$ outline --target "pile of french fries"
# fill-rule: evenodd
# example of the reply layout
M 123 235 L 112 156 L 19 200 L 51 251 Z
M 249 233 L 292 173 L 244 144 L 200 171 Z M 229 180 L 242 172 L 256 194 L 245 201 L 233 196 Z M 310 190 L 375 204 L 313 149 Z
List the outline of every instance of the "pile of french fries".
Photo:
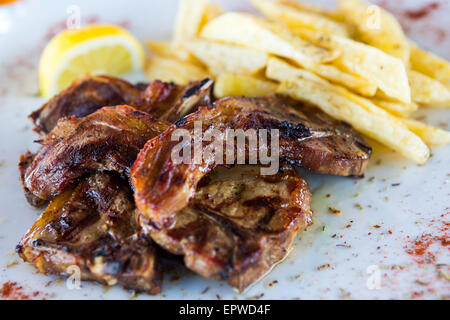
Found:
M 265 17 L 236 12 L 223 12 L 218 5 L 204 0 L 182 0 L 178 11 L 173 39 L 167 42 L 148 41 L 147 45 L 152 54 L 148 62 L 146 72 L 150 80 L 157 79 L 174 82 L 181 85 L 209 76 L 216 80 L 214 92 L 216 97 L 235 96 L 264 96 L 276 93 L 286 94 L 296 99 L 314 104 L 331 116 L 350 124 L 361 133 L 400 153 L 419 164 L 425 163 L 430 156 L 429 146 L 450 143 L 450 132 L 407 118 L 420 107 L 450 107 L 450 64 L 443 59 L 421 49 L 407 38 L 397 20 L 388 11 L 360 0 L 339 0 L 337 11 L 327 11 L 317 7 L 290 0 L 251 0 L 254 5 Z

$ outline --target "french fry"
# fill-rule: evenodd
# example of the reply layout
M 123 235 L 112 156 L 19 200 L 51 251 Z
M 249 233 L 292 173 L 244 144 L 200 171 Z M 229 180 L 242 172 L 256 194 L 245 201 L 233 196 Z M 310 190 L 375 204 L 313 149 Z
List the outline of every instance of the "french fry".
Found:
M 441 107 L 445 107 L 450 108 L 450 90 L 438 81 L 423 74 L 409 69 L 408 73 L 409 81 L 411 89 L 413 101 L 422 105 L 426 106 Z
M 173 37 L 172 42 L 172 49 L 178 58 L 184 61 L 188 61 L 191 59 L 190 54 L 185 48 L 185 43 L 191 39 L 196 37 L 198 34 L 204 18 L 208 3 L 207 0 L 181 0 L 178 9 L 176 17 Z
M 328 82 L 315 74 L 309 71 L 295 67 L 284 61 L 278 58 L 272 57 L 268 61 L 266 71 L 266 77 L 270 79 L 276 80 L 281 82 L 288 79 L 297 77 L 301 77 L 324 84 L 329 84 Z
M 350 28 L 354 30 L 356 39 L 381 50 L 389 54 L 402 60 L 406 67 L 409 63 L 410 53 L 410 47 L 407 39 L 401 26 L 395 17 L 385 10 L 378 6 L 373 5 L 361 0 L 338 0 L 338 8 L 344 17 L 346 22 L 350 24 Z
M 392 114 L 401 117 L 407 117 L 418 109 L 418 105 L 416 103 L 404 104 L 406 103 L 395 102 L 379 99 L 372 99 L 372 102 L 376 105 L 387 111 Z
M 440 82 L 450 89 L 450 63 L 444 59 L 430 52 L 420 49 L 417 45 L 410 41 L 411 51 L 411 55 L 410 59 L 411 67 L 414 70 L 422 73 Z
M 168 57 L 177 58 L 176 54 L 174 54 L 173 49 L 170 42 L 164 41 L 146 41 L 145 43 L 147 47 L 151 52 L 153 54 L 159 55 L 160 56 L 164 56 Z
M 261 70 L 266 66 L 268 58 L 268 54 L 264 52 L 248 48 L 218 42 L 199 39 L 200 40 L 191 40 L 187 46 L 191 53 L 208 67 L 211 73 L 217 75 L 225 72 L 232 73 L 237 73 L 249 75 L 255 74 Z
M 317 14 L 331 19 L 339 22 L 343 21 L 342 17 L 339 12 L 326 10 L 318 6 L 313 5 L 308 3 L 301 2 L 293 0 L 276 0 L 276 2 L 282 5 L 290 7 L 301 11 L 305 11 Z
M 241 13 L 226 13 L 213 20 L 203 27 L 201 34 L 203 38 L 216 41 L 222 41 L 247 47 L 288 58 L 296 62 L 301 65 L 308 65 L 312 66 L 322 63 L 330 62 L 336 59 L 341 53 L 337 51 L 332 51 L 312 45 L 312 44 L 297 37 L 287 28 L 282 25 L 270 22 L 252 15 Z
M 401 60 L 389 55 L 378 49 L 353 40 L 334 35 L 327 35 L 305 29 L 301 30 L 297 29 L 301 36 L 318 45 L 323 46 L 332 50 L 339 50 L 343 54 L 333 63 L 346 71 L 355 74 L 373 83 L 388 97 L 404 103 L 411 103 L 411 94 L 405 67 Z
M 146 70 L 146 74 L 149 80 L 153 80 L 157 79 L 168 82 L 173 82 L 179 85 L 185 85 L 191 81 L 205 78 L 210 76 L 208 72 L 202 68 L 195 65 L 184 62 L 173 58 L 157 56 L 153 56 L 149 61 Z
M 349 72 L 345 72 L 341 70 L 337 67 L 333 65 L 329 64 L 322 64 L 308 69 L 314 72 L 330 81 L 344 86 L 362 95 L 370 97 L 374 96 L 378 89 L 377 85 L 367 80 Z
M 179 51 L 174 50 L 172 44 L 166 41 L 146 41 L 145 43 L 146 45 L 153 55 L 175 59 L 180 60 L 187 63 L 195 65 L 202 68 L 206 67 L 201 63 L 201 62 L 188 52 L 185 49 L 185 53 L 181 55 L 176 53 Z
M 332 85 L 324 86 L 323 84 L 306 79 L 297 77 L 284 81 L 278 89 L 279 93 L 287 94 L 296 99 L 306 101 L 316 105 L 329 115 L 337 119 L 347 122 L 352 125 L 355 129 L 387 146 L 419 164 L 425 163 L 430 155 L 430 151 L 423 141 L 419 137 L 409 130 L 407 126 L 399 119 L 378 107 L 369 100 L 358 96 L 341 87 Z
M 261 79 L 253 76 L 238 75 L 227 73 L 225 73 L 218 76 L 215 83 L 214 88 L 214 94 L 216 98 L 220 98 L 230 96 L 244 96 L 251 97 L 268 96 L 274 94 L 276 91 L 278 86 L 276 83 L 266 80 Z
M 422 122 L 410 119 L 403 119 L 402 121 L 407 125 L 409 129 L 421 138 L 426 144 L 431 146 L 438 145 L 443 145 L 450 144 L 450 132 L 445 130 L 440 129 L 423 123 Z
M 210 22 L 212 20 L 223 14 L 223 11 L 219 5 L 215 3 L 207 3 L 206 6 L 200 26 L 199 31 L 203 28 L 203 26 Z
M 311 30 L 318 31 L 328 34 L 334 34 L 346 37 L 349 35 L 345 25 L 330 19 L 317 13 L 305 10 L 301 10 L 291 6 L 285 5 L 274 0 L 251 0 L 257 9 L 261 11 L 264 15 L 270 19 L 281 22 L 292 28 L 306 28 Z
M 145 43 L 147 47 L 150 51 L 153 57 L 155 55 L 160 57 L 164 57 L 177 60 L 184 63 L 194 65 L 200 68 L 205 69 L 205 65 L 200 61 L 185 48 L 180 48 L 180 50 L 174 50 L 172 43 L 165 41 L 146 41 Z
M 208 2 L 205 0 L 181 0 L 179 4 L 178 10 L 175 23 L 175 29 L 173 37 L 173 42 L 175 46 L 182 45 L 186 41 L 191 39 L 197 36 L 200 29 L 201 24 L 206 11 Z
M 276 0 L 277 3 L 294 8 L 298 10 L 310 12 L 315 13 L 333 20 L 339 23 L 345 24 L 345 18 L 341 13 L 340 11 L 334 10 L 332 11 L 324 9 L 323 8 L 319 6 L 313 5 L 309 3 L 300 2 L 295 0 Z
M 302 75 L 306 78 L 317 81 L 322 80 L 326 82 L 323 78 L 346 86 L 359 93 L 366 96 L 372 96 L 376 93 L 377 89 L 376 85 L 371 84 L 364 79 L 359 78 L 351 74 L 345 73 L 341 71 L 337 68 L 331 65 L 319 65 L 309 71 L 295 67 L 280 59 L 276 58 L 270 58 L 268 64 L 266 71 L 266 76 L 271 79 L 282 81 L 286 80 L 291 76 L 297 76 Z M 317 76 L 316 74 L 320 75 L 321 77 Z

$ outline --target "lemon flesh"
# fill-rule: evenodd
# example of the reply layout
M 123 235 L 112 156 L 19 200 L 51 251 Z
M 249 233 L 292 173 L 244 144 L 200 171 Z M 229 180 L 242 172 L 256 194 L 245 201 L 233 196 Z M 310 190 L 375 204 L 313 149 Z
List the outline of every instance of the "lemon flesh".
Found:
M 45 48 L 40 59 L 39 68 L 39 80 L 42 95 L 48 98 L 59 92 L 69 86 L 77 77 L 87 74 L 100 74 L 119 75 L 136 70 L 142 69 L 144 62 L 144 51 L 140 43 L 127 31 L 117 26 L 107 25 L 91 25 L 80 29 L 70 30 L 65 30 L 54 37 Z

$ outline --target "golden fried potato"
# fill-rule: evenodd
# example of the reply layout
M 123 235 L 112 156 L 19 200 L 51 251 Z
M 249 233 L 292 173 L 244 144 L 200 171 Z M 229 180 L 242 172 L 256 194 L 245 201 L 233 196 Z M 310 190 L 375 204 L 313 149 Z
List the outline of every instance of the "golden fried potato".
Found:
M 333 20 L 339 21 L 343 21 L 340 15 L 337 11 L 331 11 L 323 9 L 323 8 L 309 3 L 301 2 L 294 0 L 275 0 L 276 3 L 298 10 L 303 11 L 314 13 L 323 16 L 327 17 Z
M 268 96 L 274 94 L 276 91 L 278 86 L 276 83 L 266 80 L 261 79 L 253 76 L 238 75 L 227 73 L 225 73 L 218 76 L 215 83 L 214 88 L 214 94 L 216 98 L 220 98 L 230 96 L 242 96 L 251 97 Z
M 346 37 L 349 35 L 345 25 L 314 12 L 298 9 L 292 6 L 282 4 L 275 0 L 251 0 L 258 10 L 260 10 L 264 15 L 270 19 L 281 22 L 292 28 L 306 28 L 310 30 L 319 31 L 328 34 L 334 34 Z
M 205 78 L 210 76 L 208 72 L 204 69 L 196 65 L 191 64 L 175 59 L 168 57 L 155 56 L 149 59 L 148 64 L 146 68 L 146 74 L 149 80 L 154 80 L 158 79 L 162 81 L 173 82 L 179 85 L 185 85 L 192 81 Z
M 341 84 L 365 96 L 374 96 L 377 90 L 377 86 L 370 83 L 364 79 L 358 77 L 348 73 L 346 73 L 331 65 L 318 65 L 313 68 L 306 70 L 295 67 L 280 59 L 276 58 L 270 58 L 268 64 L 266 71 L 266 75 L 268 78 L 280 81 L 284 81 L 292 76 L 298 76 L 303 75 L 303 77 L 318 81 L 326 79 L 332 82 Z
M 145 43 L 147 47 L 153 55 L 170 58 L 173 59 L 180 60 L 187 63 L 199 66 L 199 67 L 204 68 L 205 66 L 197 59 L 186 50 L 182 48 L 183 53 L 179 55 L 179 51 L 175 50 L 170 42 L 166 41 L 146 41 Z
M 191 40 L 187 45 L 188 50 L 198 59 L 203 63 L 208 66 L 209 70 L 212 74 L 218 75 L 225 72 L 228 73 L 236 73 L 250 75 L 257 73 L 265 67 L 267 63 L 268 57 L 267 53 L 249 48 L 234 45 L 199 39 L 197 40 Z
M 331 116 L 335 118 L 349 123 L 357 130 L 398 152 L 417 163 L 422 164 L 426 162 L 430 155 L 430 151 L 423 141 L 415 134 L 409 130 L 407 126 L 399 119 L 378 107 L 369 100 L 356 95 L 350 92 L 344 88 L 336 85 L 327 85 L 306 79 L 298 77 L 284 81 L 278 89 L 279 93 L 287 94 L 296 99 L 306 101 L 316 105 Z
M 338 0 L 338 6 L 339 10 L 344 17 L 349 26 L 354 32 L 354 37 L 358 40 L 377 48 L 391 55 L 400 59 L 406 66 L 409 64 L 410 52 L 410 47 L 407 39 L 401 26 L 395 17 L 385 10 L 378 6 L 373 5 L 361 0 Z
M 411 94 L 405 67 L 401 60 L 389 55 L 378 49 L 353 40 L 334 35 L 327 35 L 304 29 L 301 31 L 301 36 L 318 45 L 323 46 L 332 50 L 338 50 L 342 52 L 341 56 L 332 63 L 336 65 L 341 69 L 354 74 L 373 83 L 388 97 L 404 103 L 411 103 Z
M 421 49 L 415 44 L 411 42 L 410 44 L 411 48 L 411 55 L 410 59 L 411 67 L 414 70 L 422 73 L 440 82 L 450 89 L 450 63 L 444 59 L 430 52 Z
M 412 96 L 412 100 L 420 105 L 436 107 L 443 107 L 450 108 L 450 90 L 440 82 L 423 74 L 409 69 L 408 73 L 409 81 L 411 89 Z
M 287 62 L 281 59 L 275 57 L 271 57 L 268 61 L 266 71 L 266 77 L 270 79 L 276 80 L 281 82 L 288 79 L 297 77 L 301 77 L 324 84 L 328 84 L 328 82 L 324 79 L 309 71 L 293 66 Z
M 199 31 L 203 28 L 203 26 L 210 22 L 212 20 L 223 14 L 223 10 L 222 9 L 218 4 L 214 3 L 207 3 L 206 6 L 200 26 Z
M 181 0 L 179 4 L 178 10 L 175 23 L 175 29 L 174 33 L 173 40 L 175 46 L 182 44 L 184 42 L 197 36 L 206 10 L 208 2 L 205 0 Z
M 203 27 L 201 34 L 203 38 L 216 41 L 221 41 L 233 44 L 244 46 L 290 59 L 303 66 L 307 65 L 312 66 L 321 63 L 331 62 L 339 56 L 341 52 L 329 50 L 315 46 L 308 42 L 301 39 L 296 36 L 286 27 L 282 25 L 270 22 L 258 17 L 242 13 L 234 13 L 230 12 L 224 14 L 213 20 Z
M 180 0 L 175 22 L 174 31 L 172 42 L 172 49 L 175 55 L 180 59 L 184 61 L 188 61 L 191 59 L 190 54 L 185 48 L 185 43 L 196 37 L 200 31 L 208 4 L 208 0 Z
M 350 72 L 346 72 L 333 65 L 327 64 L 321 64 L 309 69 L 314 72 L 330 81 L 344 86 L 364 96 L 370 97 L 374 96 L 378 89 L 377 85 L 364 78 L 361 77 Z
M 415 103 L 406 104 L 404 103 L 388 101 L 388 100 L 377 99 L 375 98 L 376 99 L 371 99 L 374 104 L 378 106 L 392 114 L 401 117 L 407 117 L 418 109 L 418 105 Z
M 422 122 L 410 119 L 403 119 L 402 121 L 407 125 L 409 129 L 421 138 L 426 144 L 431 146 L 436 145 L 443 145 L 450 144 L 450 132 L 445 130 L 440 129 L 423 123 Z
M 152 54 L 155 54 L 160 56 L 164 56 L 168 57 L 177 58 L 176 54 L 175 54 L 170 42 L 166 41 L 151 41 L 149 40 L 145 42 L 145 44 Z

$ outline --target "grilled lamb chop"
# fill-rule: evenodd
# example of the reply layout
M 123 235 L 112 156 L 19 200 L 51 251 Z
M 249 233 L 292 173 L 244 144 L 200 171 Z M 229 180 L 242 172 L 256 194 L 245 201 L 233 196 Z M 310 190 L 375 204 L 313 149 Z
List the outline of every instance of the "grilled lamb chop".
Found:
M 80 119 L 91 114 L 105 106 L 110 106 L 126 104 L 150 114 L 155 118 L 174 121 L 188 113 L 196 110 L 197 106 L 208 105 L 211 101 L 211 91 L 213 82 L 210 78 L 202 81 L 195 81 L 182 88 L 170 83 L 166 83 L 156 80 L 149 84 L 142 84 L 133 85 L 121 79 L 108 76 L 83 76 L 78 79 L 68 88 L 54 97 L 50 101 L 29 116 L 35 124 L 35 130 L 41 134 L 44 143 L 53 145 L 58 138 L 65 137 L 71 134 L 80 123 Z M 19 162 L 19 171 L 26 199 L 32 206 L 41 207 L 45 204 L 45 200 L 33 195 L 25 185 L 25 173 L 28 167 L 33 162 L 34 155 L 27 154 L 20 157 Z M 65 119 L 62 124 L 56 128 L 57 122 L 61 119 Z M 53 138 L 49 139 L 45 137 L 51 130 Z M 48 194 L 45 199 L 49 199 Z
M 259 98 L 253 99 L 230 97 L 218 101 L 211 107 L 202 107 L 196 112 L 178 121 L 163 133 L 148 142 L 139 155 L 131 170 L 131 176 L 135 191 L 136 204 L 143 217 L 158 228 L 164 228 L 172 225 L 175 213 L 183 209 L 194 194 L 197 184 L 201 178 L 219 166 L 216 160 L 216 156 L 213 151 L 199 163 L 193 161 L 189 164 L 176 164 L 172 156 L 174 149 L 180 143 L 172 140 L 172 133 L 179 128 L 194 134 L 194 123 L 201 120 L 203 134 L 214 129 L 224 133 L 226 129 L 279 129 L 279 157 L 282 162 L 288 162 L 319 173 L 326 173 L 344 176 L 354 175 L 358 176 L 364 173 L 372 150 L 359 135 L 348 125 L 332 119 L 315 108 L 281 97 Z M 201 146 L 204 150 L 216 142 L 203 141 Z M 194 144 L 191 144 L 191 153 L 195 153 Z M 247 155 L 249 146 L 245 144 Z M 227 150 L 224 142 L 223 150 Z
M 42 199 L 49 200 L 60 193 L 71 183 L 81 176 L 97 171 L 116 171 L 127 176 L 129 169 L 135 160 L 139 151 L 147 141 L 165 130 L 169 124 L 164 121 L 156 120 L 147 114 L 128 106 L 117 106 L 115 107 L 105 107 L 86 117 L 79 119 L 74 117 L 66 120 L 61 120 L 45 139 L 41 141 L 43 146 L 30 166 L 26 170 L 24 178 L 26 188 L 36 196 Z
M 305 181 L 296 175 L 291 166 L 285 166 L 281 172 L 272 176 L 261 176 L 257 166 L 239 166 L 232 169 L 220 168 L 201 180 L 189 205 L 178 212 L 174 213 L 174 224 L 167 228 L 158 228 L 141 215 L 141 224 L 157 243 L 173 254 L 183 255 L 186 266 L 204 277 L 220 280 L 225 280 L 233 287 L 241 291 L 265 274 L 275 264 L 285 257 L 291 248 L 296 234 L 312 223 L 312 212 L 310 208 L 310 192 Z
M 184 87 L 179 87 L 175 85 L 157 80 L 148 85 L 139 84 L 135 86 L 121 79 L 108 76 L 85 76 L 79 78 L 69 87 L 51 99 L 39 109 L 33 112 L 30 116 L 35 125 L 34 130 L 44 136 L 50 132 L 56 125 L 59 119 L 72 116 L 80 118 L 90 114 L 105 106 L 126 105 L 132 106 L 139 110 L 146 112 L 157 118 L 164 115 L 167 120 L 176 120 L 189 112 L 194 111 L 197 105 L 207 105 L 210 101 L 212 80 L 196 81 Z
M 79 78 L 69 87 L 51 99 L 39 109 L 33 112 L 30 117 L 35 124 L 35 131 L 44 134 L 48 134 L 56 125 L 59 119 L 70 116 L 83 117 L 92 113 L 104 106 L 124 105 L 134 105 L 139 102 L 139 98 L 142 92 L 139 88 L 121 79 L 107 76 L 85 76 Z
M 162 279 L 161 267 L 156 247 L 150 238 L 140 234 L 136 218 L 136 210 L 129 185 L 113 174 L 97 173 L 85 179 L 76 188 L 69 188 L 53 200 L 17 246 L 17 251 L 23 260 L 31 263 L 42 273 L 66 276 L 71 272 L 67 268 L 71 266 L 79 266 L 81 273 L 81 280 L 90 280 L 109 285 L 119 284 L 126 288 L 142 291 L 154 294 L 160 292 Z

